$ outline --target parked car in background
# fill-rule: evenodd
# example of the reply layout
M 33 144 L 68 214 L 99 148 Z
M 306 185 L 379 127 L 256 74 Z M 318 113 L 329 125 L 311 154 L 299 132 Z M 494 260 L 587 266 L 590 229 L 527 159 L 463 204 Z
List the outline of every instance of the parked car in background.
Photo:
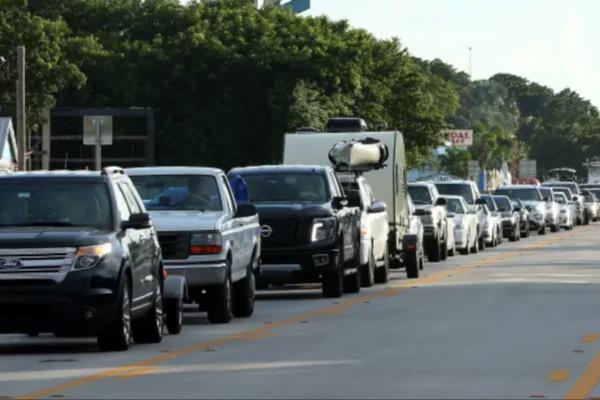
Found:
M 95 336 L 102 351 L 125 351 L 134 340 L 138 343 L 158 343 L 162 340 L 164 320 L 164 274 L 161 252 L 150 217 L 130 180 L 120 168 L 106 168 L 101 172 L 47 172 L 13 173 L 0 175 L 0 307 L 0 333 L 25 333 L 35 335 L 42 332 L 49 332 L 61 336 Z
M 262 267 L 258 277 L 260 285 L 300 283 L 321 283 L 323 295 L 330 298 L 340 297 L 345 293 L 358 293 L 361 287 L 360 260 L 360 236 L 361 210 L 350 206 L 340 183 L 333 169 L 327 166 L 305 166 L 277 165 L 271 166 L 237 168 L 229 172 L 241 176 L 247 183 L 250 202 L 256 205 L 260 218 L 262 242 Z M 378 203 L 373 211 L 377 213 L 385 212 L 385 205 Z M 388 277 L 384 276 L 380 281 L 387 281 Z
M 385 203 L 377 201 L 367 181 L 363 176 L 355 174 L 338 174 L 341 183 L 350 206 L 359 208 L 361 212 L 360 223 L 360 255 L 361 281 L 363 287 L 370 287 L 377 283 L 386 283 L 389 267 L 388 245 L 389 225 L 388 216 Z
M 166 271 L 170 274 L 185 277 L 187 288 L 187 300 L 197 302 L 201 311 L 207 311 L 209 322 L 214 323 L 227 323 L 234 317 L 248 317 L 253 314 L 255 297 L 255 273 L 258 272 L 261 250 L 260 228 L 256 208 L 250 204 L 237 205 L 225 173 L 219 169 L 191 167 L 151 167 L 126 169 L 127 173 L 135 184 L 146 207 L 150 212 L 158 233 L 158 240 L 162 249 Z
M 545 220 L 546 216 L 546 203 L 545 203 L 538 187 L 533 185 L 509 185 L 505 186 L 502 186 L 494 192 L 495 195 L 506 196 L 513 200 L 520 200 L 525 207 L 529 212 L 529 222 L 531 230 L 536 230 L 540 235 L 544 235 L 546 232 L 546 224 Z
M 585 215 L 584 208 L 585 210 L 584 199 L 581 195 L 581 191 L 577 183 L 572 181 L 550 181 L 542 183 L 542 187 L 561 188 L 567 188 L 571 191 L 573 195 L 572 200 L 576 202 L 576 207 L 577 217 L 576 221 L 577 225 L 588 224 L 590 221 L 585 219 Z
M 486 203 L 480 198 L 481 196 L 476 184 L 472 181 L 466 180 L 455 180 L 451 181 L 435 181 L 434 183 L 439 192 L 442 196 L 455 195 L 462 196 L 467 205 L 468 211 L 474 211 L 476 216 L 478 245 L 480 250 L 485 249 L 485 244 L 483 228 L 483 210 L 482 205 Z
M 493 223 L 493 226 L 486 226 L 484 222 L 484 234 L 486 242 L 486 245 L 493 247 L 494 242 L 489 234 L 489 232 L 485 232 L 487 227 L 487 230 L 494 230 L 494 234 L 496 245 L 501 244 L 503 240 L 502 229 L 502 220 L 499 211 L 498 206 L 495 201 L 493 195 L 487 194 L 482 194 L 481 199 L 485 201 L 489 214 L 485 219 L 485 220 Z
M 559 206 L 555 199 L 554 193 L 554 189 L 550 187 L 539 187 L 540 192 L 543 198 L 546 203 L 546 225 L 550 228 L 551 232 L 557 232 L 559 229 L 559 212 L 560 214 Z
M 501 225 L 501 220 L 499 214 L 496 212 L 492 212 L 487 205 L 482 205 L 483 209 L 484 221 L 483 225 L 485 242 L 487 247 L 497 247 L 501 243 L 500 241 L 502 236 Z
M 575 223 L 576 213 L 575 204 L 571 199 L 570 201 L 565 194 L 561 192 L 557 192 L 555 195 L 556 200 L 559 205 L 560 209 L 560 227 L 569 230 L 573 230 Z
M 519 209 L 520 218 L 520 228 L 521 238 L 525 238 L 529 237 L 530 233 L 529 211 L 520 199 L 510 199 L 514 207 Z
M 599 216 L 600 210 L 600 204 L 598 199 L 594 193 L 588 190 L 582 190 L 582 195 L 584 198 L 585 214 L 584 220 L 593 221 L 597 221 Z
M 501 218 L 503 236 L 507 238 L 511 241 L 517 241 L 521 239 L 520 230 L 520 208 L 513 206 L 512 202 L 508 196 L 496 195 L 494 196 Z
M 420 217 L 415 214 L 416 209 L 409 194 L 407 198 L 410 215 L 409 226 L 408 233 L 412 235 L 416 238 L 416 244 L 417 250 L 415 253 L 415 258 L 419 267 L 418 270 L 423 270 L 425 261 L 424 233 L 424 229 Z M 451 238 L 453 241 L 453 234 Z
M 462 254 L 478 253 L 477 210 L 470 210 L 467 204 L 462 196 L 443 196 L 447 203 L 448 218 L 453 219 L 454 225 L 454 236 L 456 249 Z
M 426 252 L 430 261 L 436 262 L 447 259 L 449 249 L 448 242 L 448 229 L 446 213 L 446 204 L 445 199 L 441 198 L 436 188 L 432 183 L 426 182 L 417 182 L 408 184 L 408 191 L 416 208 L 416 215 L 420 216 L 425 232 L 425 246 Z

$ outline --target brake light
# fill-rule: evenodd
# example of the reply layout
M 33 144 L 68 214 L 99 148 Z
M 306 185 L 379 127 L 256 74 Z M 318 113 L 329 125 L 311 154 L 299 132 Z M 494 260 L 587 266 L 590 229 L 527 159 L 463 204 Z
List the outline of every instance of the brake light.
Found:
M 222 252 L 222 246 L 210 245 L 192 245 L 190 248 L 190 254 L 193 255 L 206 255 L 221 254 Z

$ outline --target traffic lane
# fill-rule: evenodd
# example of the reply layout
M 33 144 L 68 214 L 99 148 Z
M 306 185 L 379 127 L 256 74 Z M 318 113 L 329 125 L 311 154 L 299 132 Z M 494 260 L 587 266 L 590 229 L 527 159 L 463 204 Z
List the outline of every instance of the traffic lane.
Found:
M 42 393 L 46 398 L 52 394 L 75 393 L 74 397 L 98 397 L 108 393 L 139 397 L 172 397 L 176 395 L 180 397 L 191 392 L 190 398 L 199 396 L 196 383 L 187 388 L 183 381 L 188 375 L 194 383 L 198 378 L 197 374 L 207 374 L 205 370 L 210 370 L 212 362 L 206 363 L 206 357 L 213 354 L 224 355 L 228 348 L 238 355 L 236 346 L 243 346 L 242 355 L 252 351 L 269 355 L 269 346 L 265 349 L 254 344 L 281 338 L 280 330 L 284 331 L 284 337 L 294 338 L 300 332 L 299 340 L 284 341 L 283 348 L 311 348 L 303 344 L 305 335 L 298 327 L 311 325 L 325 317 L 327 318 L 351 314 L 357 325 L 384 311 L 377 307 L 366 314 L 354 312 L 363 304 L 380 303 L 381 299 L 401 294 L 390 291 L 389 287 L 402 288 L 404 292 L 414 286 L 433 284 L 445 278 L 466 272 L 480 264 L 485 264 L 515 255 L 515 248 L 532 247 L 551 242 L 546 238 L 535 238 L 520 244 L 511 244 L 476 256 L 452 258 L 449 263 L 435 264 L 428 264 L 428 274 L 418 281 L 397 280 L 387 288 L 366 290 L 360 295 L 334 301 L 323 299 L 318 299 L 313 294 L 309 295 L 309 301 L 260 301 L 256 310 L 261 310 L 268 318 L 283 310 L 285 315 L 289 316 L 291 311 L 299 311 L 298 307 L 309 307 L 317 310 L 320 305 L 325 306 L 324 312 L 315 312 L 304 320 L 302 315 L 295 319 L 288 318 L 288 324 L 264 320 L 263 324 L 274 328 L 263 333 L 262 337 L 239 337 L 223 341 L 230 329 L 238 329 L 246 327 L 241 325 L 254 323 L 262 319 L 236 320 L 233 325 L 221 326 L 203 326 L 196 329 L 186 328 L 183 336 L 168 338 L 161 346 L 167 357 L 151 356 L 159 351 L 156 346 L 133 346 L 139 350 L 143 347 L 146 357 L 133 364 L 127 364 L 122 355 L 128 353 L 115 353 L 113 366 L 130 365 L 124 369 L 112 369 L 109 374 L 96 372 L 94 362 L 88 363 L 88 374 L 85 379 L 73 379 L 73 370 L 82 371 L 81 367 L 59 371 L 63 376 L 46 377 L 42 381 L 41 386 L 49 389 Z M 295 364 L 294 354 L 284 357 L 284 361 L 275 361 L 268 359 L 262 363 L 254 363 L 255 360 L 249 357 L 235 360 L 234 365 L 241 365 L 246 374 L 248 370 L 260 370 L 262 374 L 279 374 L 288 369 L 310 368 L 312 372 L 322 366 L 353 364 L 356 360 L 337 357 L 331 360 L 301 360 Z M 24 393 L 26 387 L 30 392 L 40 388 L 40 380 L 32 379 L 29 383 L 19 380 L 1 379 L 4 393 Z M 161 391 L 165 387 L 153 388 L 145 383 L 139 385 L 141 379 L 151 379 L 156 374 L 161 374 L 160 382 L 175 378 L 178 383 L 174 387 L 168 386 L 168 393 Z M 202 339 L 215 338 L 198 342 L 180 354 L 176 348 L 182 349 L 192 333 L 192 341 L 200 339 L 197 335 L 203 335 Z M 337 336 L 336 332 L 325 332 L 319 329 L 320 340 L 327 344 L 331 336 Z M 405 324 L 404 310 L 394 310 L 389 318 L 400 318 Z M 231 365 L 225 363 L 215 364 L 215 371 L 230 371 Z M 230 386 L 219 393 L 210 393 L 219 396 L 226 395 L 232 391 Z M 291 297 L 298 297 L 298 292 L 289 292 Z M 351 308 L 346 308 L 346 302 L 354 302 Z M 349 331 L 354 329 L 354 324 L 350 323 Z M 402 273 L 394 273 L 397 279 Z M 169 373 L 167 380 L 161 377 Z M 372 293 L 379 294 L 370 299 Z M 319 351 L 316 355 L 327 354 Z M 245 393 L 253 392 L 245 388 Z M 66 385 L 55 385 L 66 382 Z M 295 328 L 290 331 L 291 325 Z M 176 355 L 170 358 L 171 353 Z M 275 354 L 281 353 L 276 350 Z M 98 390 L 93 388 L 99 386 Z

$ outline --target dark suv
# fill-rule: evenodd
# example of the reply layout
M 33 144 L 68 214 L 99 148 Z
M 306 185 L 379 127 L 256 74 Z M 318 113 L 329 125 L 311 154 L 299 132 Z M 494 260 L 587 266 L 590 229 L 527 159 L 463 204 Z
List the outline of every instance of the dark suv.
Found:
M 257 207 L 261 224 L 262 246 L 262 266 L 258 281 L 261 285 L 277 284 L 322 282 L 323 296 L 328 297 L 341 297 L 343 292 L 354 293 L 360 291 L 361 279 L 359 266 L 360 258 L 360 210 L 349 205 L 339 180 L 331 167 L 317 166 L 266 166 L 234 169 L 230 174 L 239 175 L 246 181 L 250 200 Z
M 101 349 L 107 351 L 126 350 L 132 341 L 152 343 L 162 341 L 163 313 L 162 289 L 163 277 L 161 252 L 150 218 L 129 178 L 119 168 L 108 168 L 100 172 L 49 172 L 15 173 L 0 176 L 0 301 L 0 333 L 24 333 L 34 335 L 41 332 L 50 332 L 60 336 L 96 336 Z

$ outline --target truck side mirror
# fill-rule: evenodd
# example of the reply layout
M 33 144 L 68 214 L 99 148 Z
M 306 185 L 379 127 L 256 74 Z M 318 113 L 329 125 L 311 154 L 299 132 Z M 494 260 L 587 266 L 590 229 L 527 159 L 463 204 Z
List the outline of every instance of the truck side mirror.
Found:
M 576 202 L 579 200 L 578 196 L 573 196 L 572 200 Z
M 485 205 L 487 204 L 485 200 L 485 199 L 480 198 L 475 201 L 476 206 L 477 205 Z
M 235 218 L 245 218 L 252 217 L 256 215 L 257 215 L 257 211 L 256 207 L 252 204 L 246 203 L 241 203 L 243 204 L 239 204 L 235 215 Z
M 129 220 L 122 223 L 122 229 L 126 230 L 129 229 L 139 230 L 151 228 L 152 225 L 150 215 L 147 213 L 134 213 L 136 214 L 131 214 Z
M 348 206 L 348 202 L 346 198 L 339 196 L 337 196 L 332 199 L 332 207 L 339 210 L 347 206 Z
M 447 204 L 447 200 L 445 198 L 441 198 L 441 197 L 437 199 L 435 203 L 435 206 L 446 206 Z
M 386 204 L 384 202 L 376 201 L 368 208 L 367 212 L 372 214 L 381 213 L 385 212 L 387 207 L 386 208 Z

